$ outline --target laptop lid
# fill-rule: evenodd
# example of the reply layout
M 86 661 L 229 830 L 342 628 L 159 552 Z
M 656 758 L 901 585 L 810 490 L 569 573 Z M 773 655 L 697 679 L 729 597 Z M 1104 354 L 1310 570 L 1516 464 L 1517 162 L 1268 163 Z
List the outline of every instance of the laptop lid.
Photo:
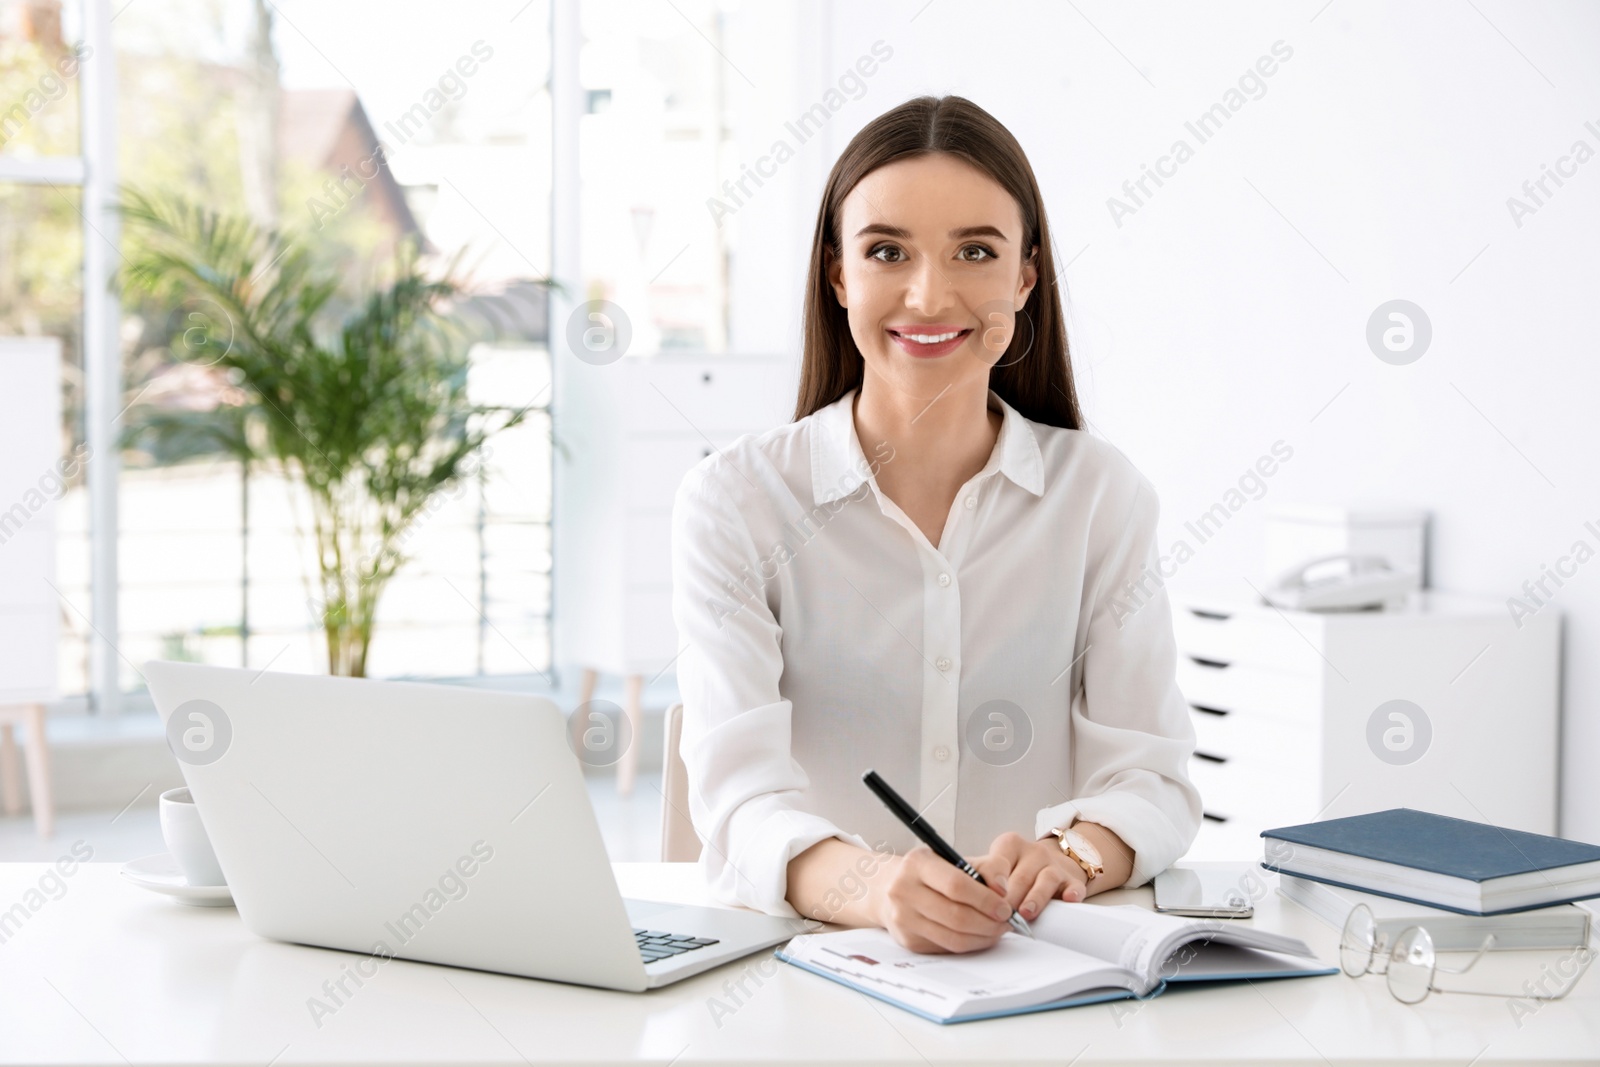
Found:
M 464 687 L 256 671 L 153 660 L 143 666 L 157 708 L 245 926 L 260 937 L 616 989 L 643 990 L 647 977 L 561 714 L 551 702 L 540 697 Z

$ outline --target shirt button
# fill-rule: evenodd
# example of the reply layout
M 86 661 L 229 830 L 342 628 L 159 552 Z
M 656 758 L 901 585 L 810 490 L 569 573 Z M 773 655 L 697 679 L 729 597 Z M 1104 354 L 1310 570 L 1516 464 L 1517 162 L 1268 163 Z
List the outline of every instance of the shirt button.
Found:
M 938 584 L 942 587 L 949 587 L 951 583 L 951 576 L 947 573 L 942 573 L 938 575 L 937 580 Z
M 976 507 L 976 497 L 970 495 L 964 500 L 965 507 L 970 510 Z
M 935 664 L 938 670 L 943 671 L 947 671 L 951 665 L 950 659 L 946 657 L 941 657 L 937 659 Z
M 941 745 L 936 747 L 933 751 L 934 758 L 939 762 L 943 762 L 948 760 L 951 751 L 945 746 Z

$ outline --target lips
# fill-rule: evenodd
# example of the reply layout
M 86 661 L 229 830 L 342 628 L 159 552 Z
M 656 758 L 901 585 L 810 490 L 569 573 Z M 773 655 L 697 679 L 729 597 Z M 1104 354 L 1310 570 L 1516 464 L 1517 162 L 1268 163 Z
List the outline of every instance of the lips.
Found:
M 952 324 L 920 324 L 886 329 L 887 333 L 902 350 L 915 357 L 922 358 L 936 358 L 947 354 L 957 349 L 973 331 L 971 327 L 964 327 Z

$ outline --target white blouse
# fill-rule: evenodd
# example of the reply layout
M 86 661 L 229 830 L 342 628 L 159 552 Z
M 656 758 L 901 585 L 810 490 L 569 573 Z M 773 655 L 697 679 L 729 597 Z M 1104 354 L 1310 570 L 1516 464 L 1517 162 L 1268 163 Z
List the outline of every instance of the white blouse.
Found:
M 1004 417 L 989 463 L 958 492 L 936 547 L 878 486 L 875 474 L 894 454 L 884 442 L 869 462 L 855 432 L 852 392 L 800 421 L 741 439 L 696 465 L 677 490 L 672 519 L 673 612 L 679 635 L 678 679 L 684 711 L 681 751 L 689 776 L 689 816 L 703 843 L 700 866 L 716 898 L 795 918 L 786 898 L 788 861 L 829 836 L 902 854 L 919 843 L 860 780 L 874 768 L 964 856 L 982 855 L 1004 830 L 1037 839 L 1079 817 L 1114 830 L 1136 854 L 1128 886 L 1142 885 L 1185 853 L 1199 829 L 1202 802 L 1186 771 L 1197 737 L 1175 677 L 1176 653 L 1169 600 L 1155 569 L 1158 497 L 1150 482 L 1112 445 L 1087 433 L 1031 422 L 990 390 L 989 407 Z

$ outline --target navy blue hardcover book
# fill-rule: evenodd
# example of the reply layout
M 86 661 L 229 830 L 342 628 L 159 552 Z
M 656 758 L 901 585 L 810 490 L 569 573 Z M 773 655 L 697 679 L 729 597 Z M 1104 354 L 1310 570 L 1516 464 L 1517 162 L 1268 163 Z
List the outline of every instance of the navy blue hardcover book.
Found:
M 1469 915 L 1503 914 L 1600 896 L 1600 846 L 1406 808 L 1394 809 L 1261 831 L 1267 840 L 1262 868 Z M 1378 884 L 1366 881 L 1361 873 L 1330 869 L 1331 853 L 1373 861 Z M 1420 895 L 1403 894 L 1406 873 L 1398 867 L 1457 880 L 1437 890 L 1448 899 L 1433 894 L 1427 883 L 1439 887 L 1439 879 L 1424 877 L 1411 889 Z M 1514 893 L 1523 899 L 1509 906 L 1485 906 Z M 1537 873 L 1543 876 L 1530 885 L 1526 875 Z M 1517 885 L 1496 884 L 1498 880 L 1517 879 Z

